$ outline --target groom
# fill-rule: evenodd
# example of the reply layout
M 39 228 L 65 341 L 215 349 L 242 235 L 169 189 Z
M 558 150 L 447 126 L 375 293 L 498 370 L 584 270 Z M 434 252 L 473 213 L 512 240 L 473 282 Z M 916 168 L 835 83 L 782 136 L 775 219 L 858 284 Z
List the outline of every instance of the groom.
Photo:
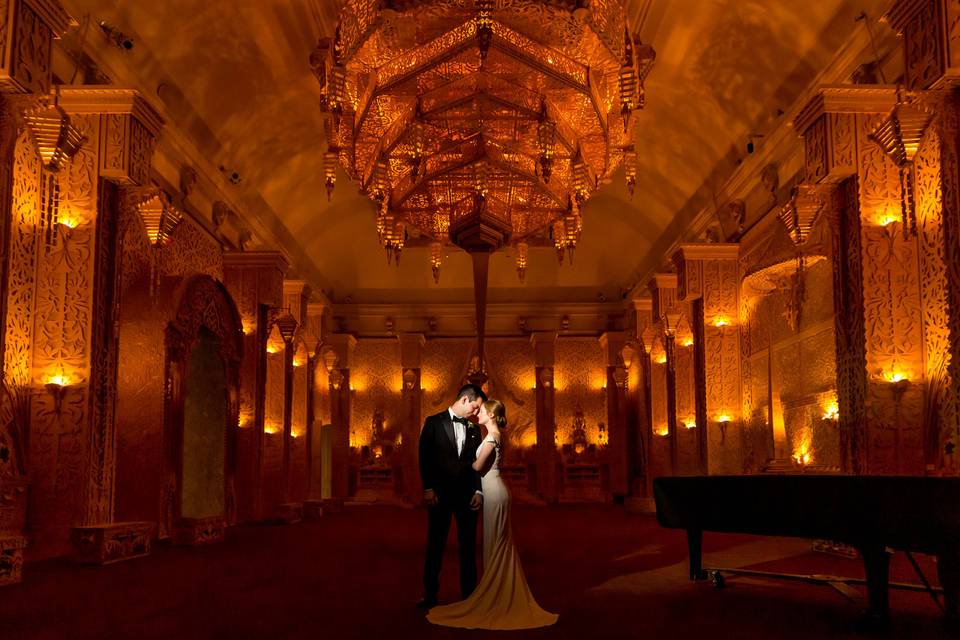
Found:
M 469 384 L 461 388 L 454 404 L 442 412 L 427 418 L 421 432 L 419 443 L 419 468 L 424 491 L 424 502 L 428 508 L 428 535 L 424 573 L 424 599 L 416 606 L 427 609 L 436 605 L 439 588 L 439 577 L 445 545 L 452 517 L 456 519 L 460 560 L 460 582 L 462 598 L 466 599 L 474 589 L 477 581 L 476 548 L 477 513 L 483 502 L 480 476 L 472 467 L 481 440 L 478 427 L 469 420 L 477 414 L 486 397 L 480 386 Z

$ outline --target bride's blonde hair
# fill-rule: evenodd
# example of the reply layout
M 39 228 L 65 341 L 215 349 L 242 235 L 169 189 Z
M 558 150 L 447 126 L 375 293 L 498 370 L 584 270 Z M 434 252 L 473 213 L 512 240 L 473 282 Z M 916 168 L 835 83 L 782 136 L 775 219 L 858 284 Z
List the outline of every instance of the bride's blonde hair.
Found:
M 494 421 L 499 429 L 505 429 L 507 422 L 505 406 L 498 400 L 491 398 L 484 402 L 483 406 L 486 411 Z

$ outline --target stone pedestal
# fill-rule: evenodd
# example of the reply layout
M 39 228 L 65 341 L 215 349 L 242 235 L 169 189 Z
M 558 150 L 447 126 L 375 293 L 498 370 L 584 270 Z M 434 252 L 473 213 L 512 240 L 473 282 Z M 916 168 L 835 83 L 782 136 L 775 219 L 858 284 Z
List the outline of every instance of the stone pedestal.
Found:
M 319 500 L 308 500 L 303 505 L 303 518 L 307 521 L 315 521 L 320 519 L 324 514 L 323 501 Z
M 304 507 L 303 503 L 284 503 L 277 506 L 277 514 L 280 520 L 288 524 L 292 524 L 297 523 L 303 520 L 304 511 Z
M 226 521 L 222 515 L 205 518 L 184 518 L 178 521 L 173 533 L 173 543 L 177 545 L 196 546 L 214 543 L 223 541 L 225 537 Z
M 155 524 L 151 522 L 122 522 L 108 524 L 77 527 L 72 530 L 71 541 L 75 551 L 74 559 L 81 563 L 106 564 L 149 555 Z
M 11 536 L 7 537 L 0 537 L 0 586 L 20 583 L 22 578 L 23 550 L 27 545 L 27 538 L 20 536 Z

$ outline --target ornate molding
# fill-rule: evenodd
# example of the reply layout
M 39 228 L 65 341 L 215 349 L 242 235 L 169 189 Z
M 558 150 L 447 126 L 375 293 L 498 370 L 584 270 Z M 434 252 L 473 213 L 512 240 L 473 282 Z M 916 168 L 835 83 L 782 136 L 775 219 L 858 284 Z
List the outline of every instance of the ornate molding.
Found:
M 91 88 L 66 86 L 61 89 L 60 104 L 68 113 L 100 117 L 99 154 L 99 171 L 101 176 L 123 185 L 149 186 L 153 151 L 164 122 L 156 110 L 134 89 Z
M 52 48 L 52 40 L 61 36 L 74 21 L 56 0 L 6 0 L 0 4 L 0 41 L 4 54 L 0 60 L 0 92 L 46 94 L 50 91 Z

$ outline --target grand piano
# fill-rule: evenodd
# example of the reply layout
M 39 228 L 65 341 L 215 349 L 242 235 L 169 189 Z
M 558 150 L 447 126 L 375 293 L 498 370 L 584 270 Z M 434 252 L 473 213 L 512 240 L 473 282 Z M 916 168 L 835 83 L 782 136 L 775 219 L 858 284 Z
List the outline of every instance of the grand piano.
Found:
M 701 561 L 702 534 L 706 531 L 822 539 L 845 543 L 857 549 L 863 558 L 869 604 L 864 621 L 868 626 L 883 628 L 889 619 L 889 549 L 936 555 L 938 576 L 943 589 L 943 607 L 948 625 L 956 629 L 960 604 L 960 478 L 931 477 L 791 475 L 764 475 L 760 476 L 709 476 L 656 478 L 653 484 L 658 522 L 662 527 L 686 530 L 688 538 L 690 576 L 694 581 L 708 578 Z

